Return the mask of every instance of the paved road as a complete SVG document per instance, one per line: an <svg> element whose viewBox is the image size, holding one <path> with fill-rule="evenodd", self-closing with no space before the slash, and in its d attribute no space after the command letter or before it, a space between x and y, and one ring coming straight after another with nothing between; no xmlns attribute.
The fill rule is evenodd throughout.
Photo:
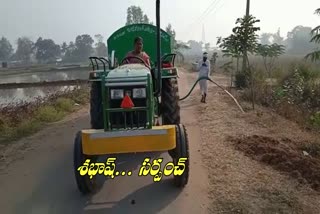
<svg viewBox="0 0 320 214"><path fill-rule="evenodd" d="M118 155L118 167L125 169L134 169L132 177L119 177L113 180L108 180L100 177L101 185L100 191L93 196L83 197L76 187L73 171L73 142L75 134L78 130L89 127L89 117L87 109L70 117L66 121L51 125L35 135L16 143L15 154L5 157L1 161L2 170L0 170L0 195L1 213L6 214L16 213L27 214L71 214L134 213L207 213L208 200L207 196L208 182L206 172L202 165L200 153L200 133L195 104L190 100L182 102L182 121L186 126L189 135L190 149L190 173L189 184L182 191L173 186L172 176L154 184L151 177L137 177L139 166L146 156L161 156L167 162L172 160L167 153L160 154ZM181 97L188 92L191 83L186 73L181 73L179 81Z"/></svg>

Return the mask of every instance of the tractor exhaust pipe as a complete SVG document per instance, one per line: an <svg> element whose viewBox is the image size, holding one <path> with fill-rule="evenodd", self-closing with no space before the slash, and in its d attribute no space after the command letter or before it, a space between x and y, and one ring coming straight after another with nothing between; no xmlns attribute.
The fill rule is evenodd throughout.
<svg viewBox="0 0 320 214"><path fill-rule="evenodd" d="M157 36L157 69L158 73L157 77L157 81L158 87L157 85L157 90L155 93L156 96L159 96L161 91L161 35L160 18L160 0L156 0L156 18Z"/></svg>

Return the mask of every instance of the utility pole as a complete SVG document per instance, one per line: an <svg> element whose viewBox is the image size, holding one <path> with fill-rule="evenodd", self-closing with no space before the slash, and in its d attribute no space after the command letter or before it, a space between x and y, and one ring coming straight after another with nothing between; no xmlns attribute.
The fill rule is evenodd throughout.
<svg viewBox="0 0 320 214"><path fill-rule="evenodd" d="M246 16L249 16L250 14L250 0L247 0L246 11Z"/></svg>
<svg viewBox="0 0 320 214"><path fill-rule="evenodd" d="M244 48L243 59L242 72L246 72L247 66L247 52L246 48ZM246 16L247 18L250 14L250 0L247 0L246 9Z"/></svg>
<svg viewBox="0 0 320 214"><path fill-rule="evenodd" d="M246 45L244 48L243 59L243 61L242 72L246 72L244 74L246 77L248 74L248 70L247 66L248 60L248 55ZM251 91L252 101L252 105L253 111L255 108L254 94L253 83L253 76L252 72L249 67L250 73ZM250 14L250 0L247 0L246 7L246 18L248 18ZM248 29L245 29L245 31L248 35ZM247 35L245 35L245 36L247 40Z"/></svg>

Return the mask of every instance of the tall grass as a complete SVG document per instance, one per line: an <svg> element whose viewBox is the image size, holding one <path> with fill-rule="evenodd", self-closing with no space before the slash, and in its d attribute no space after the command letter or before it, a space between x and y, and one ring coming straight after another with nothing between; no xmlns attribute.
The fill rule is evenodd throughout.
<svg viewBox="0 0 320 214"><path fill-rule="evenodd" d="M45 124L58 121L60 120L69 113L74 111L78 109L81 105L88 103L89 99L89 92L88 87L81 87L79 86L72 90L67 89L67 90L60 92L56 92L56 93L44 98L40 98L33 102L24 102L9 104L5 106L0 106L0 143L7 143L29 135L34 133L42 128Z"/></svg>
<svg viewBox="0 0 320 214"><path fill-rule="evenodd" d="M261 60L257 57L252 57L251 62L254 73L254 81L255 101L262 105L272 108L278 112L279 114L302 124L309 128L312 127L320 127L320 63L310 63L298 57L292 57L284 56L279 58L272 73L271 79L269 78ZM246 88L242 94L242 98L247 101L252 101L250 90Z"/></svg>

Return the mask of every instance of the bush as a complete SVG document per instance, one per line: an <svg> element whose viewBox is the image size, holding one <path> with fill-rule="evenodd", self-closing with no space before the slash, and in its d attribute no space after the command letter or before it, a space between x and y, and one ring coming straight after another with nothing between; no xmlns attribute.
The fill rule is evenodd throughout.
<svg viewBox="0 0 320 214"><path fill-rule="evenodd" d="M27 136L32 134L39 130L41 126L40 122L35 120L26 120L19 124L19 125L16 129L16 136Z"/></svg>
<svg viewBox="0 0 320 214"><path fill-rule="evenodd" d="M246 88L247 86L247 82L245 74L239 73L238 72L235 76L235 84L237 88Z"/></svg>
<svg viewBox="0 0 320 214"><path fill-rule="evenodd" d="M310 118L311 121L313 126L320 128L320 112L317 112L313 114Z"/></svg>
<svg viewBox="0 0 320 214"><path fill-rule="evenodd" d="M74 108L74 104L75 104L73 100L66 98L58 98L56 102L56 106L58 110L60 110L68 112L72 112Z"/></svg>
<svg viewBox="0 0 320 214"><path fill-rule="evenodd" d="M42 122L55 122L63 118L64 114L63 113L58 111L52 106L42 106L44 107L40 107L37 114L38 119Z"/></svg>

